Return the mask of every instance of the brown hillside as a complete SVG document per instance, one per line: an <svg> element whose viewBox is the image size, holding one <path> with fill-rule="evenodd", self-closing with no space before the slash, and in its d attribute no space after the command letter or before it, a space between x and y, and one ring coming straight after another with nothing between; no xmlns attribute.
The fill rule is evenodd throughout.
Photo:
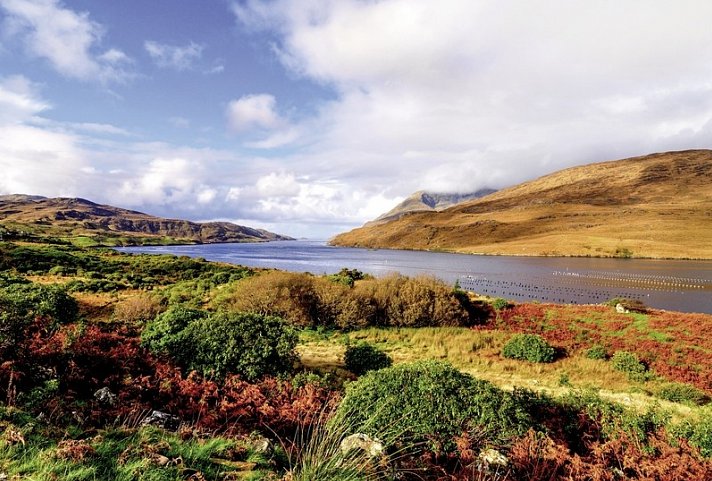
<svg viewBox="0 0 712 481"><path fill-rule="evenodd" d="M414 213L388 223L362 227L338 236L331 241L334 245L433 250L447 250L468 253L523 255L622 256L665 258L712 258L712 150L692 150L656 154L571 168L491 194L483 198L462 203L441 212Z"/></svg>
<svg viewBox="0 0 712 481"><path fill-rule="evenodd" d="M226 222L215 222L199 223L183 220L161 218L139 212L95 203L81 198L45 198L37 196L9 195L0 197L0 224L8 228L25 229L34 233L57 236L87 236L108 235L112 237L123 236L129 239L141 238L145 241L150 239L197 243L242 242L254 242L272 240L285 240L290 238L259 229L255 229Z"/></svg>

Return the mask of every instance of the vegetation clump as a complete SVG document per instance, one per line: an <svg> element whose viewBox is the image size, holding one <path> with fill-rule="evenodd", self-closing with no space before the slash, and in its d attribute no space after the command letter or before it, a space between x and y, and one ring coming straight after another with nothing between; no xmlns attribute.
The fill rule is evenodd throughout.
<svg viewBox="0 0 712 481"><path fill-rule="evenodd" d="M608 355L607 349L603 346L599 344L596 344L585 351L585 356L589 359L599 360L603 360L607 359Z"/></svg>
<svg viewBox="0 0 712 481"><path fill-rule="evenodd" d="M365 343L361 343L347 347L344 356L344 362L346 369L357 375L362 375L369 371L390 367L392 363L392 359L387 354L371 344Z"/></svg>
<svg viewBox="0 0 712 481"><path fill-rule="evenodd" d="M546 363L553 362L555 358L556 352L555 348L548 344L548 342L540 336L529 334L514 334L504 346L502 350L502 355L507 358L522 360L539 363Z"/></svg>
<svg viewBox="0 0 712 481"><path fill-rule="evenodd" d="M143 342L153 353L166 354L183 367L219 377L223 377L227 374L237 374L249 380L255 380L268 375L275 375L291 371L296 357L294 349L297 341L296 332L280 318L251 313L229 313L221 312L213 313L180 307L176 307L159 316L154 322L148 324L143 334Z"/></svg>
<svg viewBox="0 0 712 481"><path fill-rule="evenodd" d="M647 366L639 360L638 356L634 353L626 351L616 351L611 358L611 364L614 369L626 374L631 381L645 381L649 379L649 374Z"/></svg>
<svg viewBox="0 0 712 481"><path fill-rule="evenodd" d="M687 384L675 382L662 384L657 392L658 397L673 402L695 405L701 405L708 401L708 396L701 390Z"/></svg>
<svg viewBox="0 0 712 481"><path fill-rule="evenodd" d="M357 430L391 443L398 439L411 443L427 442L436 450L451 450L453 438L465 431L476 432L483 442L495 442L525 431L529 427L530 419L522 406L518 404L512 395L503 391L486 381L479 380L454 368L450 364L438 361L420 361L414 363L398 365L367 373L349 386L337 413L336 420L348 420Z"/></svg>
<svg viewBox="0 0 712 481"><path fill-rule="evenodd" d="M335 327L343 329L352 329L370 326L413 327L434 326L455 326L468 325L472 322L470 312L473 308L466 297L453 292L452 288L436 278L424 276L412 278L396 274L377 279L364 277L354 284L349 281L362 276L350 270L337 276L344 281L298 273L279 272L273 271L237 282L219 296L215 304L230 311L253 312L281 317L300 327Z"/></svg>

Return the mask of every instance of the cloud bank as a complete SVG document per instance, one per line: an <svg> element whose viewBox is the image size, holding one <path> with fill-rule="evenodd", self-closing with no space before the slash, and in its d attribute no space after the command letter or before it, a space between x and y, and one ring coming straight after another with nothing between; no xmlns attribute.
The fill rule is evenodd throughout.
<svg viewBox="0 0 712 481"><path fill-rule="evenodd" d="M569 166L660 151L711 147L712 139L712 35L712 3L701 0L640 0L585 2L554 0L542 2L475 0L248 0L230 5L236 28L272 41L271 58L288 76L330 92L320 99L289 99L265 86L246 92L239 89L215 102L214 114L229 140L242 148L189 147L138 137L126 129L106 123L49 121L53 104L42 96L42 87L23 76L4 76L0 83L0 193L21 192L48 195L79 195L157 214L201 220L229 219L297 236L326 237L378 216L414 191L464 192L486 187L501 188ZM129 56L116 47L103 45L105 27L56 0L0 0L3 40L19 46L68 79L79 81L120 82L130 78L129 67L137 68ZM139 44L159 67L183 74L198 67L206 44L170 45L141 38ZM197 129L200 122L173 111L165 115L165 123L181 129ZM222 61L215 68L217 76L224 70Z"/></svg>

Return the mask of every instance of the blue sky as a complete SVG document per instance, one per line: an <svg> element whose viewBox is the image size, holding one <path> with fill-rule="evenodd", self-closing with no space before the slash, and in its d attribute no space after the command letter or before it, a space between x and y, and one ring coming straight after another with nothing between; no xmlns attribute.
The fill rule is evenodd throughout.
<svg viewBox="0 0 712 481"><path fill-rule="evenodd" d="M710 147L712 132L712 3L701 0L664 1L634 0L590 2L550 1L406 0L182 0L120 1L0 0L0 192L81 197L160 215L201 220L223 219L301 237L325 238L374 218L414 191L466 192L485 187L501 188L569 166L666 150Z"/></svg>

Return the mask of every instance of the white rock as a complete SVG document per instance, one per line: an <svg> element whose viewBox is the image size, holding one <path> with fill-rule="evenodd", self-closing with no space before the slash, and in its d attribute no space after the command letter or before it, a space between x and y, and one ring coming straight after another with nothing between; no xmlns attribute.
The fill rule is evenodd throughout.
<svg viewBox="0 0 712 481"><path fill-rule="evenodd" d="M345 438L340 445L342 453L345 454L353 450L362 450L367 453L368 457L372 458L381 456L384 451L384 447L381 441L374 439L363 433L356 433Z"/></svg>

